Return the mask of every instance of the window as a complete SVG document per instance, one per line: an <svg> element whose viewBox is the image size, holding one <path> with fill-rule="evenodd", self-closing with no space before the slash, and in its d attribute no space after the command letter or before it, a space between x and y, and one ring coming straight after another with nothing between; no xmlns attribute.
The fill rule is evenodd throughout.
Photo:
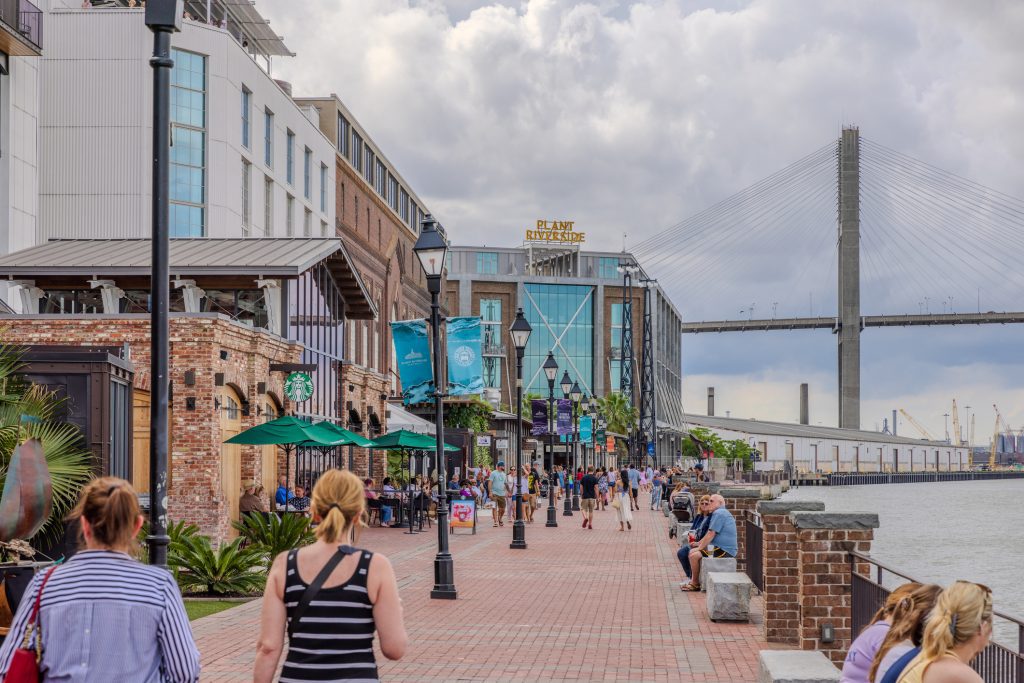
<svg viewBox="0 0 1024 683"><path fill-rule="evenodd" d="M273 218L273 201L274 185L273 181L269 176L265 176L264 181L264 234L269 237L274 235Z"/></svg>
<svg viewBox="0 0 1024 683"><path fill-rule="evenodd" d="M303 233L304 237L312 237L312 224L311 220L312 216L312 213L308 208L304 210L304 216Z"/></svg>
<svg viewBox="0 0 1024 683"><path fill-rule="evenodd" d="M388 175L387 200L390 207L397 213L399 209L399 188L397 180L393 176Z"/></svg>
<svg viewBox="0 0 1024 683"><path fill-rule="evenodd" d="M420 231L420 224L422 217L422 213L419 207L413 202L411 205L411 215L413 231L418 235Z"/></svg>
<svg viewBox="0 0 1024 683"><path fill-rule="evenodd" d="M267 168L273 168L273 143L274 115L268 108L264 113L264 126L265 130L264 137L264 161Z"/></svg>
<svg viewBox="0 0 1024 683"><path fill-rule="evenodd" d="M526 283L524 287L524 314L533 329L524 358L524 391L547 392L547 382L541 367L551 348L560 369L567 369L572 379L578 382L584 393L593 394L592 379L595 363L593 348L594 320L594 297L595 287L575 285Z"/></svg>
<svg viewBox="0 0 1024 683"><path fill-rule="evenodd" d="M251 163L244 159L242 161L242 224L243 234L247 236L250 232L251 222Z"/></svg>
<svg viewBox="0 0 1024 683"><path fill-rule="evenodd" d="M407 191L401 187L399 203L400 209L400 215L403 221L409 226L410 220L410 199Z"/></svg>
<svg viewBox="0 0 1024 683"><path fill-rule="evenodd" d="M364 177L372 187L374 184L374 165L375 155L367 144L365 148L363 173Z"/></svg>
<svg viewBox="0 0 1024 683"><path fill-rule="evenodd" d="M376 169L374 181L374 186L377 193L381 198L386 198L387 176L387 171L383 162L378 159L376 162Z"/></svg>
<svg viewBox="0 0 1024 683"><path fill-rule="evenodd" d="M498 254L494 252L477 252L477 274L498 274Z"/></svg>
<svg viewBox="0 0 1024 683"><path fill-rule="evenodd" d="M363 141L360 135L354 131L352 133L352 144L351 153L349 157L351 163L356 171L361 173L363 168Z"/></svg>
<svg viewBox="0 0 1024 683"><path fill-rule="evenodd" d="M344 157L348 157L350 148L349 139L351 126L345 117L339 114L338 118L337 135L337 141L336 146L339 153Z"/></svg>
<svg viewBox="0 0 1024 683"><path fill-rule="evenodd" d="M294 185L294 151L295 135L291 130L287 130L286 137L286 179L289 185Z"/></svg>
<svg viewBox="0 0 1024 683"><path fill-rule="evenodd" d="M618 258L610 257L599 257L598 262L598 277L602 279L620 279L620 276L617 270L619 262Z"/></svg>
<svg viewBox="0 0 1024 683"><path fill-rule="evenodd" d="M328 231L328 226L327 222L323 221L321 221L321 237L325 237L325 238L329 236Z"/></svg>
<svg viewBox="0 0 1024 683"><path fill-rule="evenodd" d="M327 193L328 169L325 164L321 164L320 169L320 209L321 213L327 213Z"/></svg>
<svg viewBox="0 0 1024 683"><path fill-rule="evenodd" d="M611 303L609 352L608 356L609 362L609 392L618 392L621 387L621 342L623 315L623 303Z"/></svg>
<svg viewBox="0 0 1024 683"><path fill-rule="evenodd" d="M251 105L252 93L243 84L241 103L242 110L241 114L242 118L242 143L245 148L251 149L251 139L250 135L251 125Z"/></svg>
<svg viewBox="0 0 1024 683"><path fill-rule="evenodd" d="M304 148L303 169L304 176L303 180L304 196L307 200L311 199L311 173L312 151L308 148Z"/></svg>
<svg viewBox="0 0 1024 683"><path fill-rule="evenodd" d="M289 194L286 199L286 236L290 237L294 236L294 197Z"/></svg>
<svg viewBox="0 0 1024 683"><path fill-rule="evenodd" d="M174 64L171 77L171 104L172 142L170 164L170 237L202 237L205 233L206 91L206 56L172 48Z"/></svg>
<svg viewBox="0 0 1024 683"><path fill-rule="evenodd" d="M484 387L501 388L501 359L504 355L505 348L502 344L502 303L500 299L481 299L479 303L479 314L482 320L482 366Z"/></svg>

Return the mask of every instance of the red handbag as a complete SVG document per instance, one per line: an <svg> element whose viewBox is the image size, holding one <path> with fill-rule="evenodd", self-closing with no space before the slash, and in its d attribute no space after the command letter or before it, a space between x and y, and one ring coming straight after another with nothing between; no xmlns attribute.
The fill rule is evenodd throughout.
<svg viewBox="0 0 1024 683"><path fill-rule="evenodd" d="M24 638L21 647L14 651L8 670L4 679L5 683L37 683L41 680L39 668L41 657L41 631L38 621L38 617L43 589L56 567L54 566L48 570L39 588L32 611L27 624Z"/></svg>

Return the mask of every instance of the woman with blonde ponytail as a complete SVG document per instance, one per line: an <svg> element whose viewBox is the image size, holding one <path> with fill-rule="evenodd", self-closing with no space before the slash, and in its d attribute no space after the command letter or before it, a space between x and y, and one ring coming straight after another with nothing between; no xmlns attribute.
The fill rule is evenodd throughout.
<svg viewBox="0 0 1024 683"><path fill-rule="evenodd" d="M992 601L991 590L983 585L958 580L941 593L925 624L921 652L912 660L899 678L897 683L983 683L983 679L970 667L970 662L988 645L992 632Z"/></svg>
<svg viewBox="0 0 1024 683"><path fill-rule="evenodd" d="M260 634L253 679L257 683L268 683L273 680L284 645L284 635L288 632L288 651L279 680L296 681L318 681L328 673L330 680L378 680L373 644L375 630L383 656L395 660L400 659L406 650L407 639L394 571L388 559L380 554L353 547L363 523L366 501L363 484L351 471L330 470L321 476L314 487L310 507L316 527L317 540L311 545L279 554L272 565L263 599Z"/></svg>

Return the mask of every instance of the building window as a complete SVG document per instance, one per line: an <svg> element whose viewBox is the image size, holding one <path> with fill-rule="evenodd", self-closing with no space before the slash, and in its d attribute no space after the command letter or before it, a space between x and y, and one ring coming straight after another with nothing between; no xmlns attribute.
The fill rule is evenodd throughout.
<svg viewBox="0 0 1024 683"><path fill-rule="evenodd" d="M419 207L415 203L411 203L411 215L413 231L418 235L420 231L420 224L423 214Z"/></svg>
<svg viewBox="0 0 1024 683"><path fill-rule="evenodd" d="M243 234L247 236L250 232L251 222L251 163L243 158L242 163L242 224Z"/></svg>
<svg viewBox="0 0 1024 683"><path fill-rule="evenodd" d="M500 299L481 299L479 303L479 314L482 320L482 364L484 386L491 388L501 388L501 359L505 354L505 349L502 343L502 303Z"/></svg>
<svg viewBox="0 0 1024 683"><path fill-rule="evenodd" d="M290 237L294 236L294 207L295 201L293 196L289 194L286 198L286 236Z"/></svg>
<svg viewBox="0 0 1024 683"><path fill-rule="evenodd" d="M304 220L303 231L304 237L312 237L312 212L308 208L304 210Z"/></svg>
<svg viewBox="0 0 1024 683"><path fill-rule="evenodd" d="M374 186L374 165L375 155L367 144L365 147L363 172L365 180L372 186Z"/></svg>
<svg viewBox="0 0 1024 683"><path fill-rule="evenodd" d="M311 199L311 173L312 151L308 148L304 148L303 168L304 176L304 196L307 200Z"/></svg>
<svg viewBox="0 0 1024 683"><path fill-rule="evenodd" d="M349 158L352 165L357 172L361 173L363 168L363 140L359 134L353 131L352 136L352 146Z"/></svg>
<svg viewBox="0 0 1024 683"><path fill-rule="evenodd" d="M265 130L264 141L264 160L267 168L273 168L273 143L274 115L268 108L264 113L264 126Z"/></svg>
<svg viewBox="0 0 1024 683"><path fill-rule="evenodd" d="M477 252L477 274L498 274L498 254L494 252Z"/></svg>
<svg viewBox="0 0 1024 683"><path fill-rule="evenodd" d="M619 279L620 276L617 270L619 262L619 258L609 257L599 257L598 264L598 277L602 279Z"/></svg>
<svg viewBox="0 0 1024 683"><path fill-rule="evenodd" d="M525 283L524 315L533 328L524 357L524 391L547 392L547 382L541 367L549 350L553 351L560 370L565 369L586 394L593 394L593 371L594 367L593 340L594 286Z"/></svg>
<svg viewBox="0 0 1024 683"><path fill-rule="evenodd" d="M172 57L175 63L172 70L171 101L172 141L170 167L170 237L202 237L205 233L206 84L206 56L172 48Z"/></svg>
<svg viewBox="0 0 1024 683"><path fill-rule="evenodd" d="M241 95L242 93L241 104L242 110L241 114L242 118L242 144L247 149L251 149L251 105L252 93L243 84Z"/></svg>
<svg viewBox="0 0 1024 683"><path fill-rule="evenodd" d="M399 186L397 181L394 177L389 175L388 178L387 199L388 203L397 214L399 210Z"/></svg>
<svg viewBox="0 0 1024 683"><path fill-rule="evenodd" d="M325 164L321 164L320 169L320 209L321 213L327 213L327 193L328 173L328 169Z"/></svg>
<svg viewBox="0 0 1024 683"><path fill-rule="evenodd" d="M383 162L378 159L375 167L376 169L374 181L374 185L377 193L381 198L386 198L387 176L387 171Z"/></svg>
<svg viewBox="0 0 1024 683"><path fill-rule="evenodd" d="M345 117L339 114L338 118L337 135L337 142L336 144L338 152L344 157L348 157L350 148L349 139L351 126Z"/></svg>
<svg viewBox="0 0 1024 683"><path fill-rule="evenodd" d="M619 303L611 303L610 337L608 358L609 364L609 392L619 392L621 385L621 355L622 315L623 305Z"/></svg>
<svg viewBox="0 0 1024 683"><path fill-rule="evenodd" d="M407 192L404 188L401 187L399 204L400 208L400 217L408 226L410 222L410 207L411 201Z"/></svg>
<svg viewBox="0 0 1024 683"><path fill-rule="evenodd" d="M269 176L265 176L264 181L264 232L266 236L273 236L274 232L273 221L273 197L274 185L273 181Z"/></svg>
<svg viewBox="0 0 1024 683"><path fill-rule="evenodd" d="M287 130L286 137L286 179L289 185L294 185L294 153L295 135L291 130Z"/></svg>
<svg viewBox="0 0 1024 683"><path fill-rule="evenodd" d="M328 226L327 222L323 221L321 221L321 236L325 238L329 236L328 233Z"/></svg>

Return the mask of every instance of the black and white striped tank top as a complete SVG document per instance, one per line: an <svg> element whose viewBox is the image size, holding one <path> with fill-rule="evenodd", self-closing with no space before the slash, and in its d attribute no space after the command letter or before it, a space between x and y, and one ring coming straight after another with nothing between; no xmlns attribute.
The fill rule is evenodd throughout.
<svg viewBox="0 0 1024 683"><path fill-rule="evenodd" d="M332 681L379 681L373 648L375 628L372 609L367 590L367 575L372 556L371 552L348 546L340 546L338 551L347 555L357 553L361 556L353 574L345 583L329 588L323 588L314 597L294 630L279 681L283 682ZM299 577L297 566L297 550L292 550L288 555L284 598L289 620L308 585Z"/></svg>

